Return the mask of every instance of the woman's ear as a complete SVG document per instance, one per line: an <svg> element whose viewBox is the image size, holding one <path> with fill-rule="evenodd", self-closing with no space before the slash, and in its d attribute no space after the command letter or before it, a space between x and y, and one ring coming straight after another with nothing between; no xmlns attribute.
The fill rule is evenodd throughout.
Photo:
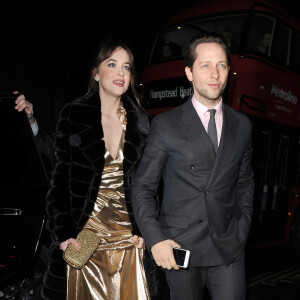
<svg viewBox="0 0 300 300"><path fill-rule="evenodd" d="M99 81L99 75L97 70L96 67L93 71L93 76L96 81Z"/></svg>

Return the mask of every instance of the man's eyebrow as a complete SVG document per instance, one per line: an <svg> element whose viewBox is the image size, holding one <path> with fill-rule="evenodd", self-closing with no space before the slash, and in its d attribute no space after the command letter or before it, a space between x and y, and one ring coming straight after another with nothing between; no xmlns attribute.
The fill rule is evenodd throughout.
<svg viewBox="0 0 300 300"><path fill-rule="evenodd" d="M200 63L208 63L213 61L210 60L206 60L208 61L200 61ZM227 60L220 60L222 61L218 61L218 63L222 63L220 62L224 63L228 63Z"/></svg>

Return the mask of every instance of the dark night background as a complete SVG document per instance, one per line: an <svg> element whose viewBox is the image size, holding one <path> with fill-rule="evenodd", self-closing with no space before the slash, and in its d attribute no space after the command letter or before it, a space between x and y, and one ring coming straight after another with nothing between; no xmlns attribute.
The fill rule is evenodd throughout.
<svg viewBox="0 0 300 300"><path fill-rule="evenodd" d="M0 20L1 29L0 56L0 91L12 91L17 90L24 94L29 101L33 103L36 117L39 123L50 131L54 130L58 111L64 103L85 93L90 70L90 60L99 40L109 34L117 35L127 39L134 53L139 74L140 76L142 68L146 65L157 28L172 15L202 0L169 1L134 1L100 1L96 2L82 1L77 4L73 3L69 5L62 1L58 3L41 1L34 5L25 2L21 4L13 3L8 7L2 8ZM289 12L295 12L295 3L291 0L272 0L284 6Z"/></svg>

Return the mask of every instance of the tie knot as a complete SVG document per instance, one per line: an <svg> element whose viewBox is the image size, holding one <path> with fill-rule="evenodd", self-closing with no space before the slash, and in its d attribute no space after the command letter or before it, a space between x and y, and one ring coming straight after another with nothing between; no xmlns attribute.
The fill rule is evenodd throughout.
<svg viewBox="0 0 300 300"><path fill-rule="evenodd" d="M216 109L208 109L208 111L209 111L211 116L214 117L216 112Z"/></svg>

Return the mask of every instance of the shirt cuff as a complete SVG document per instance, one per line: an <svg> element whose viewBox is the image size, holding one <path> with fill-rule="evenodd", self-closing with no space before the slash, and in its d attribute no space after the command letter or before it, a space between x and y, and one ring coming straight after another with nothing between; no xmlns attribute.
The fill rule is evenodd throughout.
<svg viewBox="0 0 300 300"><path fill-rule="evenodd" d="M37 121L35 120L36 121L32 124L31 125L32 130L35 137L37 134L39 129Z"/></svg>

